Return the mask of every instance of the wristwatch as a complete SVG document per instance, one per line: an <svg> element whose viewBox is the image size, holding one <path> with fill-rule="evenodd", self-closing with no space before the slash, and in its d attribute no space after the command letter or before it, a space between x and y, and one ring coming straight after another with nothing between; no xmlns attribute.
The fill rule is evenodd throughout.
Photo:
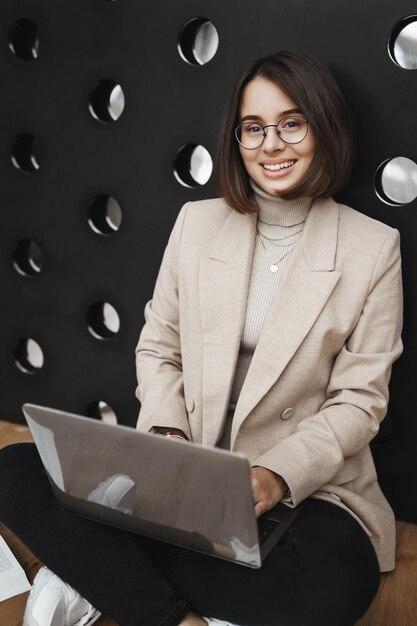
<svg viewBox="0 0 417 626"><path fill-rule="evenodd" d="M186 441L186 438L174 433L169 432L171 431L167 431L163 433L160 434L168 438L175 438L179 439L183 441Z"/></svg>

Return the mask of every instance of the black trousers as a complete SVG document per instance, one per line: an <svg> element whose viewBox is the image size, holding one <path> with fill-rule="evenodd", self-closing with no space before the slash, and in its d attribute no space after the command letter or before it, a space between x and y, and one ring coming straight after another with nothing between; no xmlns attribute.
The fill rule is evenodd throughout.
<svg viewBox="0 0 417 626"><path fill-rule="evenodd" d="M177 626L189 610L244 626L346 626L354 624L364 613L377 592L380 576L375 552L366 533L350 514L333 504L310 498L297 518L258 571L183 549L84 519L63 511L57 505L34 444L17 444L0 449L0 520L14 532L41 561L83 595L98 609L111 616L122 626Z"/></svg>

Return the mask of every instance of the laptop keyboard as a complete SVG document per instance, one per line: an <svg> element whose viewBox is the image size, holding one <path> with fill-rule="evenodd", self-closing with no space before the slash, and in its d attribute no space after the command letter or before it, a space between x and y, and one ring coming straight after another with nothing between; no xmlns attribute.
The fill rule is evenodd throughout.
<svg viewBox="0 0 417 626"><path fill-rule="evenodd" d="M265 518L258 518L257 522L258 530L259 544L262 545L271 534L275 528L279 525L280 522L276 520Z"/></svg>

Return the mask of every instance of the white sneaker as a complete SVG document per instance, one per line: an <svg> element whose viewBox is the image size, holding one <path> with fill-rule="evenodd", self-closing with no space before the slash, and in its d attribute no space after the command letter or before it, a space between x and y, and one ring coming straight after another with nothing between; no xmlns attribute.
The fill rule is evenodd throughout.
<svg viewBox="0 0 417 626"><path fill-rule="evenodd" d="M101 615L91 604L69 585L64 582L48 568L42 567L36 575L27 603L22 626L88 626L94 623Z"/></svg>
<svg viewBox="0 0 417 626"><path fill-rule="evenodd" d="M219 620L215 618L203 617L203 619L207 622L208 626L238 626L238 625L228 622L221 620Z"/></svg>

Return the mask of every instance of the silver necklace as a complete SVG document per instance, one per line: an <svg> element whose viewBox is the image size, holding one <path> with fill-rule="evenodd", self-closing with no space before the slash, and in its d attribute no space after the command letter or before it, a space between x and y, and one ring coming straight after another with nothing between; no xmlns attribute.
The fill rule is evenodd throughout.
<svg viewBox="0 0 417 626"><path fill-rule="evenodd" d="M277 222L273 221L275 222L270 223L264 220L262 220L258 217L259 222L268 226L279 226L283 228L291 228L298 225L303 224L307 220L304 216L303 220L297 223L291 224L281 224Z"/></svg>
<svg viewBox="0 0 417 626"><path fill-rule="evenodd" d="M272 273L276 273L278 269L278 265L291 251L296 244L295 242L294 244L292 244L289 250L279 259L271 264L269 269ZM269 256L270 256L267 251L262 239L260 239L260 241L264 250L268 257Z"/></svg>
<svg viewBox="0 0 417 626"><path fill-rule="evenodd" d="M271 242L282 241L288 238L293 237L297 235L302 232L302 228L294 233L287 235L283 237L275 238L269 237L263 233L258 228L257 230L257 234L262 238L267 241ZM289 244L280 245L282 246L275 244L270 244L278 248L283 247L285 247Z"/></svg>

